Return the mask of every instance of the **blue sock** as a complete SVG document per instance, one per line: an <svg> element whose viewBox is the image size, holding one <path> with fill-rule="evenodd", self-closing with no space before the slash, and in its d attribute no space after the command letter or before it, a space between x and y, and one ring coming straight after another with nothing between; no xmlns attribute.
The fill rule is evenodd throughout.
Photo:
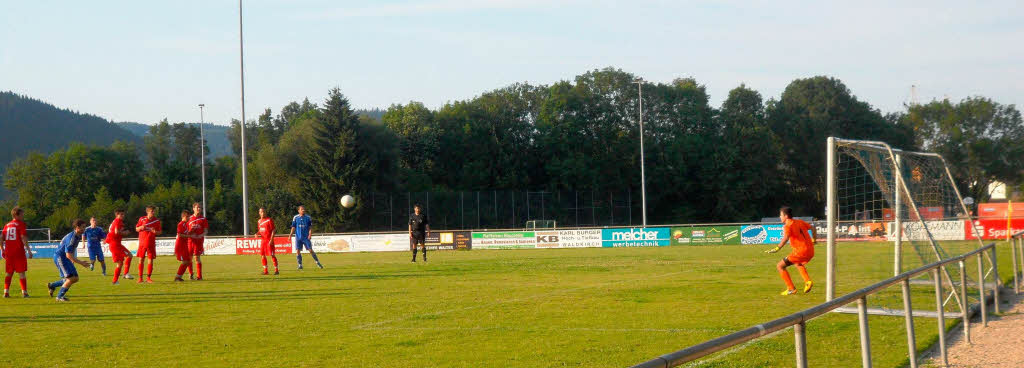
<svg viewBox="0 0 1024 368"><path fill-rule="evenodd" d="M61 287L63 285L64 281L63 279L56 281L49 284L49 288L54 289Z"/></svg>
<svg viewBox="0 0 1024 368"><path fill-rule="evenodd" d="M310 254L316 263L320 263L316 254L316 253L311 250L310 249Z"/></svg>
<svg viewBox="0 0 1024 368"><path fill-rule="evenodd" d="M106 272L106 268L105 263L101 263L101 268L103 273L105 274Z"/></svg>
<svg viewBox="0 0 1024 368"><path fill-rule="evenodd" d="M297 261L299 265L302 265L302 258L301 253L297 253Z"/></svg>
<svg viewBox="0 0 1024 368"><path fill-rule="evenodd" d="M58 294L58 298L63 298L67 292L69 288L65 287L61 287Z"/></svg>

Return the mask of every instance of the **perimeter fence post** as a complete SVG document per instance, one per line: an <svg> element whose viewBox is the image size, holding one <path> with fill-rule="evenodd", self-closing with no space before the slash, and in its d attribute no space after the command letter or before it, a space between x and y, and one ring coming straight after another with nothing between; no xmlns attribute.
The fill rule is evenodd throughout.
<svg viewBox="0 0 1024 368"><path fill-rule="evenodd" d="M794 326L795 344L796 366L798 368L807 368L806 340L805 331L806 326L804 321L802 321L795 325Z"/></svg>
<svg viewBox="0 0 1024 368"><path fill-rule="evenodd" d="M963 316L963 321L964 337L966 342L970 343L970 326L968 309L967 290L966 284L967 284L965 261L961 260L958 263L960 274L960 293L964 296L961 300L961 309Z"/></svg>
<svg viewBox="0 0 1024 368"><path fill-rule="evenodd" d="M910 368L917 368L916 351L916 344L912 308L909 279L905 279L901 282L901 286L903 297L903 302L906 328L908 347L908 356L910 364Z"/></svg>
<svg viewBox="0 0 1024 368"><path fill-rule="evenodd" d="M937 312L937 320L939 343L939 348L943 366L948 366L948 357L946 349L944 312L942 290L939 270L942 266L940 265L932 270L933 279L935 291L935 296Z"/></svg>
<svg viewBox="0 0 1024 368"><path fill-rule="evenodd" d="M866 295L857 300L859 326L862 361L862 366L865 368L871 368L872 365L871 360L870 337L868 321L867 306Z"/></svg>

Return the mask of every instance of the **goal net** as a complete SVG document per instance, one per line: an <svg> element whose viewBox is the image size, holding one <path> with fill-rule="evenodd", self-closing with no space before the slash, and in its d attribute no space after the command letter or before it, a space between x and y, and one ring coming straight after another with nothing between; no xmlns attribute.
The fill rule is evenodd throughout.
<svg viewBox="0 0 1024 368"><path fill-rule="evenodd" d="M834 138L829 140L828 183L833 186L829 192L827 203L831 226L827 225L828 247L835 251L828 261L830 268L827 289L827 300L894 275L973 250L984 245L979 240L965 241L965 227L974 225L942 157L933 153L901 151L882 142L860 141ZM960 289L961 271L957 264L951 264L940 271L945 309L953 314L961 312L961 298L967 297L968 305L977 300L977 292L978 264L967 265L965 273L969 292L964 296ZM899 288L890 288L889 293L877 296L868 302L876 314L899 314L894 311L903 309ZM914 282L921 290L933 290L929 273ZM928 309L921 305L916 309Z"/></svg>

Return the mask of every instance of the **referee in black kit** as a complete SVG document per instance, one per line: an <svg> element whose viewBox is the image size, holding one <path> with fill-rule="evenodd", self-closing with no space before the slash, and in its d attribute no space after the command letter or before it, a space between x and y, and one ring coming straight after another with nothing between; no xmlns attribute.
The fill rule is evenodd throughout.
<svg viewBox="0 0 1024 368"><path fill-rule="evenodd" d="M409 225L409 232L413 255L412 262L416 262L417 245L422 248L423 256L423 261L427 262L427 250L425 244L425 238L430 231L428 215L422 213L422 207L417 203L414 207L414 213L410 216Z"/></svg>

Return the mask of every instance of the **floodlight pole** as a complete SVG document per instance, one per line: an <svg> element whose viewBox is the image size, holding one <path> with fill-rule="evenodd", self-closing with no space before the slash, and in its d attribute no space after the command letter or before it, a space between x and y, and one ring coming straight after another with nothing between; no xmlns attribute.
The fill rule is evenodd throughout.
<svg viewBox="0 0 1024 368"><path fill-rule="evenodd" d="M827 143L826 165L827 177L826 187L827 203L826 209L827 227L826 260L826 301L831 301L835 296L834 283L835 285L835 264L836 256L835 252L838 198L837 191L836 162L836 139L828 136Z"/></svg>
<svg viewBox="0 0 1024 368"><path fill-rule="evenodd" d="M239 29L240 73L241 95L241 120L240 124L241 138L241 150L240 154L241 162L242 188L242 196L243 236L247 236L249 233L248 209L247 178L245 123L244 66L244 49L242 21L242 0L239 0Z"/></svg>
<svg viewBox="0 0 1024 368"><path fill-rule="evenodd" d="M641 171L642 207L642 221L643 227L647 227L646 187L645 173L644 140L644 134L642 114L642 80L637 80L638 88L639 97L638 101L639 105L638 111L639 117L640 141Z"/></svg>
<svg viewBox="0 0 1024 368"><path fill-rule="evenodd" d="M205 146L204 127L203 129L204 121L204 116L203 111L205 104L200 103L198 106L200 109L201 116L200 129L200 133L201 137L200 141L201 161L201 175L202 201L203 217L206 217L206 191L205 168Z"/></svg>

